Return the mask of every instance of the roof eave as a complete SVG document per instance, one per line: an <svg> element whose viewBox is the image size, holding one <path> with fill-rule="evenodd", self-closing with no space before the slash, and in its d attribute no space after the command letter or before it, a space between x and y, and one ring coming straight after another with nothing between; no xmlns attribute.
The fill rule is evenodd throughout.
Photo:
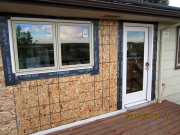
<svg viewBox="0 0 180 135"><path fill-rule="evenodd" d="M51 6L64 8L77 9L89 10L98 11L108 12L117 13L121 13L139 15L143 15L150 16L167 18L180 19L179 13L180 15L180 10L175 10L173 7L172 10L168 9L169 8L165 9L160 8L160 9L152 7L143 6L139 6L130 4L116 3L103 1L95 0L25 0L27 1L21 0L0 0L0 1L10 3L28 4L32 5Z"/></svg>

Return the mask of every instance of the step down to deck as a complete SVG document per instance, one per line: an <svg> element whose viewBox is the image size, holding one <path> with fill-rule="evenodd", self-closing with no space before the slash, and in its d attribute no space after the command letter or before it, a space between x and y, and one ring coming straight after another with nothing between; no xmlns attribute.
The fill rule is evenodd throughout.
<svg viewBox="0 0 180 135"><path fill-rule="evenodd" d="M157 101L150 101L150 102L146 100L143 100L129 104L124 105L125 109L130 110L136 109L141 107L149 105L156 102Z"/></svg>

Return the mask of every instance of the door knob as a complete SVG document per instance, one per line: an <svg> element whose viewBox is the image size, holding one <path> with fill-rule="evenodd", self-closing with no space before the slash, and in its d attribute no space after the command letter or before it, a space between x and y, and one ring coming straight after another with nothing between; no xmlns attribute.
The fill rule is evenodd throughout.
<svg viewBox="0 0 180 135"><path fill-rule="evenodd" d="M146 67L149 67L149 63L147 61L146 63Z"/></svg>

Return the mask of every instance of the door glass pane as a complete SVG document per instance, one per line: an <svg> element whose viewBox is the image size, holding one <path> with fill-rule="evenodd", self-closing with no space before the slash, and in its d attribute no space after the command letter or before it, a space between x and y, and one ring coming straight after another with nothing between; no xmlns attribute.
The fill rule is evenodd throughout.
<svg viewBox="0 0 180 135"><path fill-rule="evenodd" d="M87 64L91 63L90 62L90 39L89 26L60 26L60 38L61 46L62 64L63 66L70 65Z"/></svg>
<svg viewBox="0 0 180 135"><path fill-rule="evenodd" d="M42 67L50 67L54 66L54 57L53 38L52 25L48 25L32 24L15 24L16 32L16 36L18 55L19 65L19 69L39 68ZM50 31L48 34L48 30Z"/></svg>
<svg viewBox="0 0 180 135"><path fill-rule="evenodd" d="M126 94L143 90L143 74L144 56L144 44L145 32L132 31L128 31L127 34L127 79Z"/></svg>

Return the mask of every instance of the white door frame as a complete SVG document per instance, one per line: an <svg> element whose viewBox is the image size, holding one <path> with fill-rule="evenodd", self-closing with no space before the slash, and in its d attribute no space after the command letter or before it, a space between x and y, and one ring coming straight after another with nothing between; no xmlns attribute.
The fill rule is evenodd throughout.
<svg viewBox="0 0 180 135"><path fill-rule="evenodd" d="M149 53L148 58L149 66L148 74L147 89L147 99L145 100L150 101L151 101L151 97L152 81L152 76L153 60L153 40L154 26L153 24L149 24L137 23L123 23L123 39L128 35L125 35L125 31L126 27L145 27L149 28L149 42L148 40L149 46L148 45ZM126 76L126 68L127 64L125 60L124 59L126 59L125 53L123 53L123 67L122 82L122 109L124 109L124 102L126 91L126 81L124 76ZM123 40L123 48L123 52L126 52L127 51L125 47L124 46L125 44L126 46L125 40Z"/></svg>
<svg viewBox="0 0 180 135"><path fill-rule="evenodd" d="M143 72L142 76L141 76L143 80L142 80L143 82L142 89L138 90L140 91L129 93L130 94L125 94L124 100L123 100L125 105L130 104L134 102L135 103L136 101L140 101L146 99L147 99L147 80L148 74L146 68L145 63L149 61L148 58L149 49L148 46L149 42L148 44L149 35L148 31L149 31L147 27L125 27L127 28L123 31L125 31L125 35L123 39L125 42L125 44L123 48L126 50L127 50L127 32L129 31L133 32L131 31L138 32L136 31L141 32L145 33L144 34L144 47L142 48L144 48L143 52L144 50L143 65ZM122 70L124 71L123 72L127 73L127 56L127 51L123 52L123 53L125 57L123 60L125 64L126 62L126 68ZM127 75L126 73L126 76L123 76L123 79L126 80L127 80ZM126 87L127 85L127 81L123 81L123 83L124 83Z"/></svg>

